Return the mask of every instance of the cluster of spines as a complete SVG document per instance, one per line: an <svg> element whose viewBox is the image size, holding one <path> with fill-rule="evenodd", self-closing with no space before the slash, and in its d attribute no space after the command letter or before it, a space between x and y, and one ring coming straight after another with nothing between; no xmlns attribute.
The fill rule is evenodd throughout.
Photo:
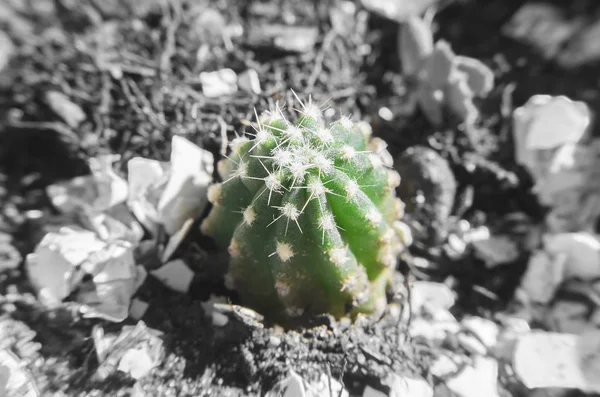
<svg viewBox="0 0 600 397"><path fill-rule="evenodd" d="M338 316L357 306L369 311L383 293L401 244L391 225L400 215L402 206L392 193L401 180L396 172L385 167L377 153L369 151L369 129L344 117L328 126L324 122L321 109L311 102L301 103L299 120L295 124L287 120L279 107L258 117L253 133L232 140L230 156L220 162L218 169L223 181L209 188L209 199L215 206L202 225L203 232L214 237L222 246L228 246L231 257L228 283L261 310L282 310L289 316L300 315L307 306L312 311L332 312Z"/></svg>

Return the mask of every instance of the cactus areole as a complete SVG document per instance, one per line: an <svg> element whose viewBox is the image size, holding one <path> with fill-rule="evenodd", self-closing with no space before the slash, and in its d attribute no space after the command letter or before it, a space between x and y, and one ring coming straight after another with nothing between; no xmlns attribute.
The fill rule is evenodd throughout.
<svg viewBox="0 0 600 397"><path fill-rule="evenodd" d="M208 195L213 207L201 227L203 233L213 237L222 248L227 247L231 257L225 284L239 293L242 303L279 321L287 321L300 316L328 313L336 317L364 312L378 312L386 306L385 291L391 280L397 257L404 246L398 222L404 205L394 194L401 178L398 173L384 166L384 161L375 149L377 138L371 139L369 125L353 122L345 117L327 126L318 105L304 103L297 122L293 123L284 118L279 109L262 114L249 137L240 137L231 142L231 154L217 165L223 182L210 186Z"/></svg>

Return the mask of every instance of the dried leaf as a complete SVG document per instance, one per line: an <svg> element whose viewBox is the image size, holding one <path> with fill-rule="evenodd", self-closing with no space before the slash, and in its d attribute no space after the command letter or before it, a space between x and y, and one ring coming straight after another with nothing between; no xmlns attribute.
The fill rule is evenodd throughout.
<svg viewBox="0 0 600 397"><path fill-rule="evenodd" d="M482 97L486 95L492 90L494 82L494 72L486 65L477 59L463 56L456 56L455 60L458 70L466 74L467 78L467 83L471 91L475 96Z"/></svg>
<svg viewBox="0 0 600 397"><path fill-rule="evenodd" d="M423 67L425 60L432 52L434 47L433 36L430 26L422 19L415 17L410 17L401 27L399 37L399 51L402 68L404 75L417 77L423 71Z"/></svg>
<svg viewBox="0 0 600 397"><path fill-rule="evenodd" d="M434 48L430 55L427 59L425 63L426 80L427 84L431 86L433 90L443 90L448 81L455 66L454 61L455 55L450 46L447 42L441 40L436 43Z"/></svg>

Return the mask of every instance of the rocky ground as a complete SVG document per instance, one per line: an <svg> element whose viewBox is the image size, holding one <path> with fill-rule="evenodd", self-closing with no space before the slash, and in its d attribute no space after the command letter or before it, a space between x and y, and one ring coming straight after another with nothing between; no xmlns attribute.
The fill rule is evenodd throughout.
<svg viewBox="0 0 600 397"><path fill-rule="evenodd" d="M315 385L325 373L329 390L339 381L351 395L371 397L399 389L394 377L423 380L437 395L482 395L485 386L499 395L528 396L539 391L529 390L502 359L503 352L467 319L495 325L494 337L512 332L520 325L556 330L515 304L515 289L520 285L531 251L524 241L544 218L546 211L531 192L532 177L515 161L512 112L535 94L566 95L595 109L600 102L596 61L591 58L594 16L600 11L593 0L557 2L562 17L535 25L515 26L514 16L526 0L403 1L402 8L428 3L435 38L448 41L456 53L481 60L493 71L495 86L485 98L475 99L481 115L472 126L451 122L435 127L416 106L409 82L402 76L398 47L399 22L376 11L372 2L308 1L136 1L6 0L0 4L0 270L0 349L10 351L22 363L42 396L262 396L293 371ZM381 318L360 317L354 324L323 316L298 329L285 330L252 312L239 310L237 297L226 289L218 269L228 258L194 224L172 257L183 260L194 273L186 292L180 294L149 275L136 293L137 299L148 304L146 312L117 323L96 318L83 318L72 296L58 308L50 309L37 299L22 261L54 226L71 222L69 215L61 214L46 193L48 185L91 173L88 159L113 152L121 156L114 164L117 175L127 177L127 162L137 156L164 161L170 158L172 136L182 136L220 159L222 148L247 126L247 121L276 102L295 103L294 94L330 105L326 117L348 116L369 122L399 165L406 201L423 194L424 208L411 219L425 228L415 230L410 254L400 260L388 309ZM118 350L100 358L98 343L103 334L117 334L141 319L146 326L161 333L155 368L139 378L117 370ZM517 251L501 266L489 266L468 244L465 233L483 228L509 237ZM457 372L469 366L477 376L483 357L496 363L495 379L466 393L446 370L432 370L442 355L454 357ZM136 263L151 271L161 266L160 250L167 237L147 236L135 251ZM598 300L577 286L565 292L597 312ZM217 295L226 302L220 306L205 303ZM435 324L450 324L439 338ZM599 136L597 124L592 126L591 136Z"/></svg>

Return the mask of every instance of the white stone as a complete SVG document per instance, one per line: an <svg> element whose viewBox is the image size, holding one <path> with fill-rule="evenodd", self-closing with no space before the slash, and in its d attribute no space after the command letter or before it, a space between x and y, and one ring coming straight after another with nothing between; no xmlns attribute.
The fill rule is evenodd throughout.
<svg viewBox="0 0 600 397"><path fill-rule="evenodd" d="M146 268L142 265L137 265L136 268L136 274L134 283L133 288L133 293L137 292L138 289L142 286L146 279L148 274Z"/></svg>
<svg viewBox="0 0 600 397"><path fill-rule="evenodd" d="M560 65L566 68L575 68L591 62L597 61L600 57L600 48L598 44L600 37L600 25L595 19L593 22L575 33L570 39L564 49L558 54L557 61Z"/></svg>
<svg viewBox="0 0 600 397"><path fill-rule="evenodd" d="M456 376L448 380L446 384L449 389L459 397L478 397L482 396L491 397L499 397L497 388L498 364L495 359L484 357L475 357L473 365L467 366Z"/></svg>
<svg viewBox="0 0 600 397"><path fill-rule="evenodd" d="M52 205L64 213L70 213L84 211L91 214L97 214L125 201L127 199L128 191L127 181L116 174L112 167L112 163L120 158L112 154L89 159L92 174L78 177L51 185L46 188L46 192L52 203Z"/></svg>
<svg viewBox="0 0 600 397"><path fill-rule="evenodd" d="M128 206L136 217L145 228L153 234L156 234L159 221L157 207L160 194L165 187L158 188L166 183L168 165L155 160L152 160L139 157L135 157L128 161L128 178L129 192L127 202Z"/></svg>
<svg viewBox="0 0 600 397"><path fill-rule="evenodd" d="M307 393L307 397L348 397L350 393L348 393L340 382L332 377L322 372L320 379L316 382L306 384Z"/></svg>
<svg viewBox="0 0 600 397"><path fill-rule="evenodd" d="M497 341L499 332L498 325L492 321L479 317L473 316L469 316L462 319L461 323L464 328L476 335L479 339L488 349L494 347Z"/></svg>
<svg viewBox="0 0 600 397"><path fill-rule="evenodd" d="M517 163L524 165L535 174L535 170L548 166L552 158L552 153L547 157L547 152L565 145L579 142L584 135L590 123L590 112L587 106L582 102L575 102L564 96L534 95L525 105L515 110L513 114L513 129ZM542 165L538 163L542 160Z"/></svg>
<svg viewBox="0 0 600 397"><path fill-rule="evenodd" d="M427 8L436 4L439 0L406 0L400 1L378 0L361 0L362 5L369 11L394 21L399 22L405 21L407 19L412 16L421 15Z"/></svg>
<svg viewBox="0 0 600 397"><path fill-rule="evenodd" d="M275 385L273 389L268 392L264 397L348 397L349 395L341 383L322 372L319 381L311 383L307 381L291 369L287 377Z"/></svg>
<svg viewBox="0 0 600 397"><path fill-rule="evenodd" d="M471 244L475 251L475 254L483 260L488 268L492 268L498 265L511 262L517 259L519 252L516 243L507 236L501 235L497 236L491 236L486 239L472 241Z"/></svg>
<svg viewBox="0 0 600 397"><path fill-rule="evenodd" d="M188 291L194 275L193 271L189 268L183 260L179 259L167 263L158 269L151 272L152 275L161 281L164 285L173 290L181 293L185 293Z"/></svg>
<svg viewBox="0 0 600 397"><path fill-rule="evenodd" d="M305 390L304 381L296 372L290 370L288 376L284 379L275 385L273 389L268 392L265 397L309 397Z"/></svg>
<svg viewBox="0 0 600 397"><path fill-rule="evenodd" d="M157 206L159 218L170 236L180 230L188 219L194 219L201 215L208 203L207 193L209 184L211 183L214 166L214 158L212 153L200 148L181 136L174 136L172 140L171 165L171 174L168 182Z"/></svg>
<svg viewBox="0 0 600 397"><path fill-rule="evenodd" d="M232 69L226 68L217 71L200 73L200 80L202 87L203 94L207 97L214 98L231 95L238 91L237 82L238 78L235 72Z"/></svg>
<svg viewBox="0 0 600 397"><path fill-rule="evenodd" d="M411 322L409 330L409 335L413 338L420 337L435 343L440 343L446 338L448 334L454 334L458 332L461 326L456 322L451 322L429 321L422 318L414 318Z"/></svg>
<svg viewBox="0 0 600 397"><path fill-rule="evenodd" d="M123 356L119 362L118 370L129 374L133 379L139 379L147 375L156 365L145 349L129 349Z"/></svg>
<svg viewBox="0 0 600 397"><path fill-rule="evenodd" d="M430 305L438 309L449 309L455 304L455 294L448 286L442 283L425 281L415 281L412 286L411 296L412 310L417 312L420 311L424 304Z"/></svg>
<svg viewBox="0 0 600 397"><path fill-rule="evenodd" d="M587 319L588 308L585 302L563 300L559 300L550 308L549 319L551 329L558 332L573 334L580 334L587 330L595 327L596 326Z"/></svg>
<svg viewBox="0 0 600 397"><path fill-rule="evenodd" d="M13 397L11 396L26 397L39 397L40 395L33 378L27 370L25 363L17 356L8 349L0 349L0 396Z"/></svg>
<svg viewBox="0 0 600 397"><path fill-rule="evenodd" d="M401 376L397 374L393 374L384 381L390 388L390 392L389 397L402 397L406 396L415 397L433 397L433 389L424 379Z"/></svg>
<svg viewBox="0 0 600 397"><path fill-rule="evenodd" d="M513 366L516 374L527 388L546 388L555 387L587 390L588 386L580 365L580 355L578 351L579 337L571 334L554 333L538 331L534 331L528 334L522 335L517 342L513 360Z"/></svg>
<svg viewBox="0 0 600 397"><path fill-rule="evenodd" d="M459 364L463 356L455 353L447 352L437 357L431 366L429 370L433 376L440 378L444 378L450 375L458 372L459 368Z"/></svg>
<svg viewBox="0 0 600 397"><path fill-rule="evenodd" d="M542 251L537 251L531 257L529 261L527 270L521 281L521 287L531 301L544 304L548 303L554 295L558 287L563 282L564 269L566 260L566 256L562 255L552 259L548 254Z"/></svg>
<svg viewBox="0 0 600 397"><path fill-rule="evenodd" d="M585 332L580 335L577 342L578 362L583 374L583 376L586 381L586 387L585 391L596 393L600 393L600 377L597 375L600 374L600 329L594 329Z"/></svg>
<svg viewBox="0 0 600 397"><path fill-rule="evenodd" d="M388 395L367 385L364 390L363 393L362 397L388 397Z"/></svg>
<svg viewBox="0 0 600 397"><path fill-rule="evenodd" d="M224 327L229 321L229 317L226 315L222 313L216 311L212 311L212 322L214 326L219 327Z"/></svg>
<svg viewBox="0 0 600 397"><path fill-rule="evenodd" d="M135 221L130 213L117 213L113 216L106 213L101 213L87 217L82 214L80 216L82 224L87 228L93 231L103 240L108 242L120 240L126 241L137 245L143 237L144 232L140 224ZM121 207L119 205L113 208Z"/></svg>
<svg viewBox="0 0 600 397"><path fill-rule="evenodd" d="M472 335L464 333L459 333L457 336L458 343L468 352L473 355L477 355L482 356L486 355L487 349L485 345L475 337Z"/></svg>
<svg viewBox="0 0 600 397"><path fill-rule="evenodd" d="M145 376L158 364L163 351L162 332L147 327L143 321L139 321L135 326L124 326L119 334L105 334L103 329L99 326L95 326L92 332L97 355L100 366L97 371L105 376L114 371L114 368L127 373L135 379L138 379Z"/></svg>
<svg viewBox="0 0 600 397"><path fill-rule="evenodd" d="M8 65L15 52L15 46L10 38L10 36L3 31L0 30L0 72Z"/></svg>
<svg viewBox="0 0 600 397"><path fill-rule="evenodd" d="M26 257L26 267L29 279L33 287L37 292L43 303L51 307L59 305L62 300L68 296L83 276L82 272L78 270L78 266L82 265L92 253L106 248L106 243L98 239L94 233L75 227L63 227L56 233L47 233L32 253Z"/></svg>
<svg viewBox="0 0 600 397"><path fill-rule="evenodd" d="M115 242L107 245L104 249L91 254L81 266L83 272L92 276L94 289L81 289L76 296L76 300L84 305L80 310L85 318L103 318L110 321L119 322L125 320L128 316L131 298L135 291L136 281L138 274L133 256L133 249L130 243L123 242Z"/></svg>
<svg viewBox="0 0 600 397"><path fill-rule="evenodd" d="M510 20L502 29L502 33L521 42L531 45L546 58L551 58L563 55L561 49L571 36L581 28L584 18L567 18L561 7L555 3L538 2L524 3L514 14Z"/></svg>
<svg viewBox="0 0 600 397"><path fill-rule="evenodd" d="M165 263L170 260L172 256L185 238L191 229L194 223L194 219L188 219L177 232L170 237L161 257L161 262Z"/></svg>
<svg viewBox="0 0 600 397"><path fill-rule="evenodd" d="M258 74L254 69L249 69L239 75L238 80L238 84L243 90L259 95L262 91Z"/></svg>
<svg viewBox="0 0 600 397"><path fill-rule="evenodd" d="M574 143L579 141L583 135L590 122L589 110L575 103L566 97L559 96L559 97L550 98L546 104L537 111L535 117L531 120L530 129L526 145L528 149L552 149L568 143Z"/></svg>
<svg viewBox="0 0 600 397"><path fill-rule="evenodd" d="M545 251L553 255L557 255L562 254L566 255L566 262L564 272L564 278L577 278L587 280L600 277L600 241L596 235L585 232L577 233L564 233L553 235L547 235L543 237Z"/></svg>

